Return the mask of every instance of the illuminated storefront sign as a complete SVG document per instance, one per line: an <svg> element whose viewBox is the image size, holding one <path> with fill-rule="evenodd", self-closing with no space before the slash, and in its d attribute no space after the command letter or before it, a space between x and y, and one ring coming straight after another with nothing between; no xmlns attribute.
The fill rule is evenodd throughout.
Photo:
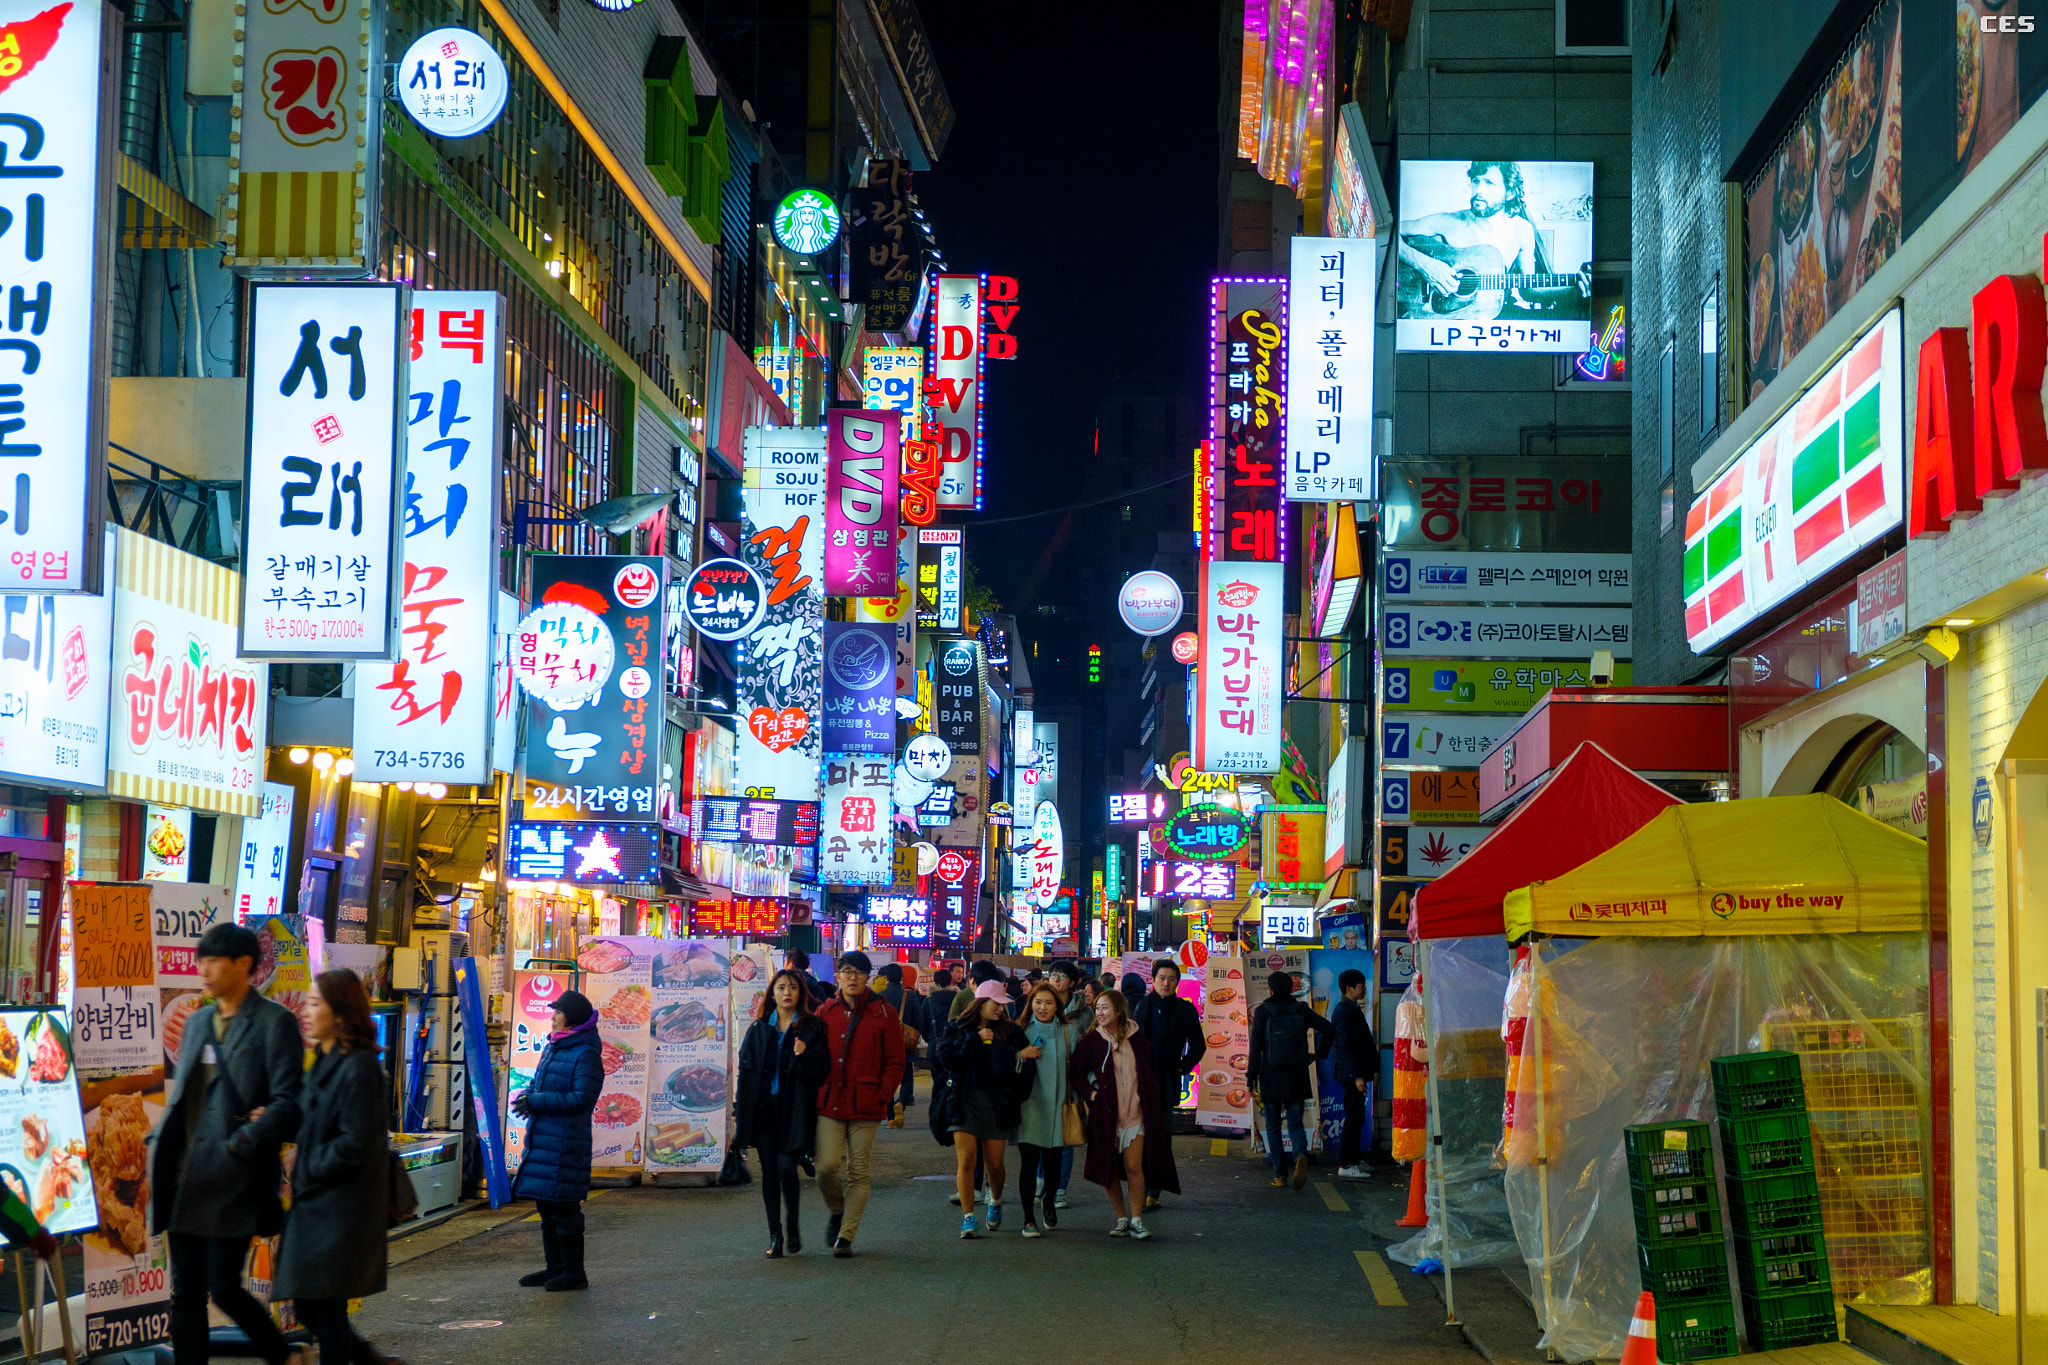
<svg viewBox="0 0 2048 1365"><path fill-rule="evenodd" d="M780 938L786 933L790 919L790 902L782 898L742 898L730 900L698 900L692 904L689 916L691 936L706 937Z"/></svg>
<svg viewBox="0 0 2048 1365"><path fill-rule="evenodd" d="M742 558L768 588L767 611L739 646L737 784L743 792L813 802L819 795L820 728L815 722L823 704L823 675L825 430L749 426L745 434Z"/></svg>
<svg viewBox="0 0 2048 1365"><path fill-rule="evenodd" d="M1150 860L1142 879L1145 894L1153 896L1230 900L1237 896L1239 864L1229 861L1201 862L1169 860Z"/></svg>
<svg viewBox="0 0 2048 1365"><path fill-rule="evenodd" d="M1291 244L1286 385L1286 498L1297 501L1352 501L1370 498L1376 282L1374 241L1331 237L1295 237Z"/></svg>
<svg viewBox="0 0 2048 1365"><path fill-rule="evenodd" d="M982 402L983 348L980 277L975 275L939 274L930 335L932 339L932 373L926 385L926 399L937 434L942 471L937 503L940 507L981 509L982 499Z"/></svg>
<svg viewBox="0 0 2048 1365"><path fill-rule="evenodd" d="M1284 536L1281 479L1284 460L1285 398L1287 367L1287 282L1283 279L1219 277L1211 285L1211 425L1208 523L1204 535L1204 558L1268 562L1280 560Z"/></svg>
<svg viewBox="0 0 2048 1365"><path fill-rule="evenodd" d="M514 879L608 884L612 883L649 884L658 882L658 831L650 825L570 822L514 822L509 825L508 876Z"/></svg>
<svg viewBox="0 0 2048 1365"><path fill-rule="evenodd" d="M894 589L898 510L899 422L888 412L833 409L826 416L828 438L826 468L824 576L826 594L833 596L889 595Z"/></svg>
<svg viewBox="0 0 2048 1365"><path fill-rule="evenodd" d="M691 838L712 843L747 843L772 846L807 847L817 844L819 833L819 803L742 797L698 796L692 801Z"/></svg>
<svg viewBox="0 0 2048 1365"><path fill-rule="evenodd" d="M785 249L801 256L810 256L826 250L839 236L842 214L831 196L814 187L800 187L785 195L773 213L773 229L777 242Z"/></svg>
<svg viewBox="0 0 2048 1365"><path fill-rule="evenodd" d="M1319 889L1324 883L1325 808L1321 806L1264 806L1258 812L1261 825L1260 863L1261 881L1267 890L1294 890Z"/></svg>
<svg viewBox="0 0 2048 1365"><path fill-rule="evenodd" d="M1283 582L1284 568L1279 563L1203 562L1200 571L1200 653L1203 663L1196 674L1193 764L1201 770L1243 773L1279 772L1281 756Z"/></svg>
<svg viewBox="0 0 2048 1365"><path fill-rule="evenodd" d="M1187 807L1173 816L1166 824L1166 843L1171 852L1181 858L1193 861L1212 861L1236 858L1249 843L1251 828L1240 813L1213 803L1199 803Z"/></svg>
<svg viewBox="0 0 2048 1365"><path fill-rule="evenodd" d="M460 27L444 27L424 33L408 47L397 69L398 94L405 111L427 132L444 138L463 138L482 133L494 123L505 106L510 84L503 58L482 36Z"/></svg>
<svg viewBox="0 0 2048 1365"><path fill-rule="evenodd" d="M1108 818L1111 823L1144 823L1151 819L1165 818L1166 799L1164 793L1131 792L1127 793L1111 793L1108 798L1109 812Z"/></svg>
<svg viewBox="0 0 2048 1365"><path fill-rule="evenodd" d="M821 883L836 885L890 885L893 881L893 759L888 754L826 753L822 802L822 834L818 846L818 877Z"/></svg>
<svg viewBox="0 0 2048 1365"><path fill-rule="evenodd" d="M870 927L874 941L880 943L928 945L932 942L931 908L927 898L892 894L867 896L863 918Z"/></svg>

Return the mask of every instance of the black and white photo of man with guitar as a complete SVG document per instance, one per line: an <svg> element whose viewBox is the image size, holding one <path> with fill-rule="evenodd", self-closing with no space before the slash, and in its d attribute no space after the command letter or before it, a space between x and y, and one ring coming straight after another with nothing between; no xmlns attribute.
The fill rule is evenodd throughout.
<svg viewBox="0 0 2048 1365"><path fill-rule="evenodd" d="M1583 352L1590 340L1592 164L1584 163L1480 161L1409 161L1401 163L1401 218L1398 231L1397 346L1403 351Z"/></svg>

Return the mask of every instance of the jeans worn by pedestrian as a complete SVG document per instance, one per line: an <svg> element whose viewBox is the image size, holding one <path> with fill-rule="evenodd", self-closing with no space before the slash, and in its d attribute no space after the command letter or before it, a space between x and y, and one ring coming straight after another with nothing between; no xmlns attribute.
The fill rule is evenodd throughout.
<svg viewBox="0 0 2048 1365"><path fill-rule="evenodd" d="M1308 1149L1303 1120L1304 1101L1297 1100L1284 1103L1268 1102L1263 1104L1270 1160L1277 1174L1283 1176L1287 1175L1295 1158L1305 1155ZM1291 1147L1283 1150L1281 1143L1281 1128L1283 1111Z"/></svg>
<svg viewBox="0 0 2048 1365"><path fill-rule="evenodd" d="M821 1117L817 1124L817 1166L820 1192L837 1228L837 1236L849 1242L855 1238L871 1192L870 1165L880 1123L872 1120L839 1120Z"/></svg>

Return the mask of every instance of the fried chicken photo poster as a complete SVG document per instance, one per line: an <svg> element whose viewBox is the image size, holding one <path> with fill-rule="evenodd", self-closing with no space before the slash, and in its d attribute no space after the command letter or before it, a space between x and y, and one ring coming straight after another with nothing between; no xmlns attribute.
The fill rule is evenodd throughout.
<svg viewBox="0 0 2048 1365"><path fill-rule="evenodd" d="M609 936L586 939L577 956L582 991L596 1008L604 1077L593 1118L592 1168L607 1174L625 1174L644 1167L643 1141L650 1054L650 1020L653 1010L651 979L658 950L670 944L655 938Z"/></svg>
<svg viewBox="0 0 2048 1365"><path fill-rule="evenodd" d="M647 1133L649 1170L665 1172L717 1172L723 1164L728 1134L731 1022L737 995L749 998L764 982L761 957L733 953L722 939L661 942L653 964L654 1011Z"/></svg>

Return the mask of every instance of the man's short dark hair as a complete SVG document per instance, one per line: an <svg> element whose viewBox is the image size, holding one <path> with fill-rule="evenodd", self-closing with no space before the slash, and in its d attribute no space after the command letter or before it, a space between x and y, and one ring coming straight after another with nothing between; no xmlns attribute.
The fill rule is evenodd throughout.
<svg viewBox="0 0 2048 1365"><path fill-rule="evenodd" d="M1003 978L1003 973L991 962L984 960L977 960L971 964L969 971L970 979L977 984Z"/></svg>
<svg viewBox="0 0 2048 1365"><path fill-rule="evenodd" d="M850 950L840 955L837 961L837 968L854 968L865 974L873 974L872 960L864 953L857 950Z"/></svg>
<svg viewBox="0 0 2048 1365"><path fill-rule="evenodd" d="M883 964L878 970L878 975L891 984L900 984L903 974L901 964L891 962Z"/></svg>
<svg viewBox="0 0 2048 1365"><path fill-rule="evenodd" d="M1285 971L1273 971L1268 978L1269 991L1276 997L1291 997L1294 990L1294 982L1291 974Z"/></svg>
<svg viewBox="0 0 2048 1365"><path fill-rule="evenodd" d="M1352 987L1362 987L1366 985L1367 981L1364 973L1355 968L1342 971L1338 979L1340 993L1349 991Z"/></svg>
<svg viewBox="0 0 2048 1365"><path fill-rule="evenodd" d="M258 935L246 926L232 923L218 923L208 928L198 942L195 952L197 958L210 957L232 959L246 957L251 960L251 970L262 959Z"/></svg>
<svg viewBox="0 0 2048 1365"><path fill-rule="evenodd" d="M1180 969L1177 963L1171 959L1163 958L1154 962L1151 973L1152 978L1155 982L1161 970L1172 970L1178 978L1181 974Z"/></svg>
<svg viewBox="0 0 2048 1365"><path fill-rule="evenodd" d="M1060 959L1051 963L1047 970L1049 975L1058 975L1066 977L1070 982L1077 982L1081 980L1083 975L1080 968L1070 960Z"/></svg>
<svg viewBox="0 0 2048 1365"><path fill-rule="evenodd" d="M810 966L810 956L805 950L798 948L790 948L785 953L785 963L799 971L808 971Z"/></svg>

